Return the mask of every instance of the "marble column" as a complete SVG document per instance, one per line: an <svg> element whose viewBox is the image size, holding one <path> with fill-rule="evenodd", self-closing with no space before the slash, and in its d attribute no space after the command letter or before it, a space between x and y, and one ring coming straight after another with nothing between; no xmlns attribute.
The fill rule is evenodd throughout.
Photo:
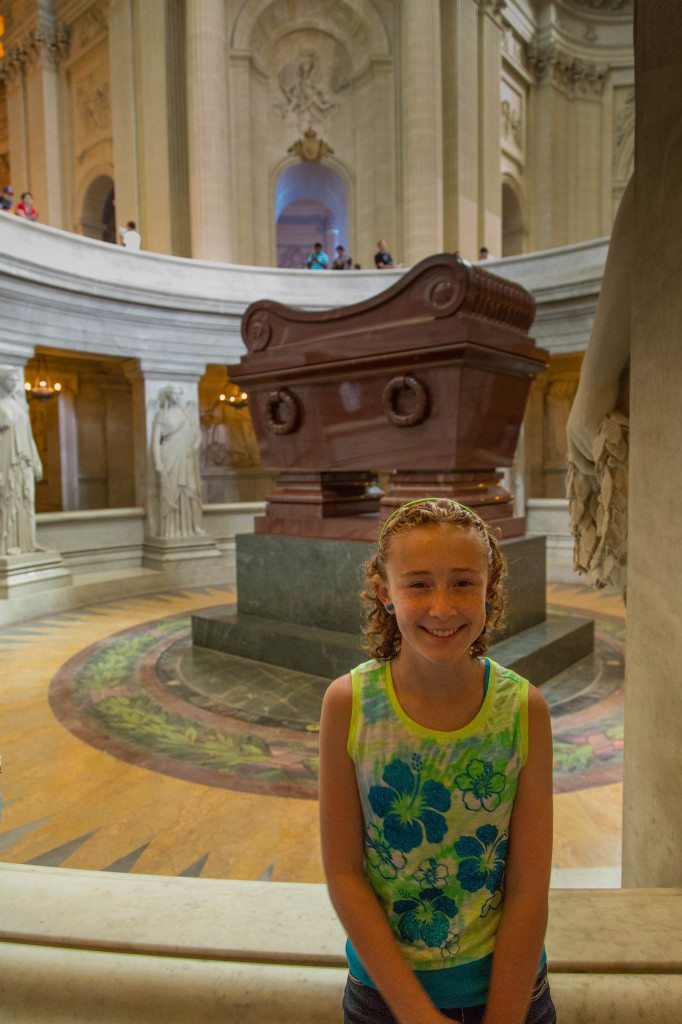
<svg viewBox="0 0 682 1024"><path fill-rule="evenodd" d="M12 178L17 202L22 191L31 191L42 222L58 227L64 227L64 199L62 185L62 158L60 132L61 121L60 114L58 65L69 48L65 30L50 19L44 25L40 19L26 36L10 48L2 64L6 87Z"/></svg>
<svg viewBox="0 0 682 1024"><path fill-rule="evenodd" d="M196 436L200 436L198 401L198 382L202 373L190 376L186 372L175 374L170 370L163 372L148 369L138 360L130 360L123 364L124 372L132 383L135 505L145 508L146 520L143 560L144 567L161 570L169 564L180 560L219 556L219 552L213 539L207 536L200 527L201 515L200 511L193 527L185 531L175 530L173 536L167 536L162 517L162 484L156 467L153 446L155 420L161 409L162 391L170 387L178 390L179 403L188 416L189 426L194 426ZM178 479L184 477L183 487L190 488L192 483L185 467L177 472ZM198 444L196 454L196 475L200 487ZM193 441L188 437L188 446Z"/></svg>
<svg viewBox="0 0 682 1024"><path fill-rule="evenodd" d="M25 69L25 95L28 150L30 179L25 188L31 191L42 222L58 228L65 228L62 179L62 157L60 141L60 128L61 122L59 96L58 63L59 55L54 30L43 35Z"/></svg>
<svg viewBox="0 0 682 1024"><path fill-rule="evenodd" d="M458 251L467 259L476 259L480 245L478 216L479 154L478 135L479 129L478 22L477 0L441 0L442 31L443 109L444 222L444 249L451 252Z"/></svg>
<svg viewBox="0 0 682 1024"><path fill-rule="evenodd" d="M679 588L682 577L682 538L680 534L680 454L682 450L682 346L679 341L682 310L679 269L682 264L682 68L679 57L682 41L682 14L678 0L661 0L638 6L635 37L636 103L634 258L632 295L630 488L624 772L623 886L682 886L682 802L678 791L682 772L682 682L680 672L682 645Z"/></svg>
<svg viewBox="0 0 682 1024"><path fill-rule="evenodd" d="M234 154L233 165L239 202L235 211L237 219L236 232L236 252L232 255L241 263L252 266L255 262L254 253L253 186L251 145L242 144ZM234 101L234 137L244 140L250 139L251 123L251 52L231 54L229 76L230 94Z"/></svg>
<svg viewBox="0 0 682 1024"><path fill-rule="evenodd" d="M138 146L140 192L143 200L141 214L143 233L143 248L156 252L172 254L172 222L170 192L169 116L167 89L166 14L166 0L145 0L137 5L136 74L136 99L139 125Z"/></svg>
<svg viewBox="0 0 682 1024"><path fill-rule="evenodd" d="M109 0L108 27L111 103L111 115L113 142L117 227L124 226L131 219L139 225L144 239L147 218L141 218L139 198L136 97L133 24L133 0Z"/></svg>
<svg viewBox="0 0 682 1024"><path fill-rule="evenodd" d="M9 139L11 158L11 173L15 191L16 202L21 192L25 190L21 183L29 182L26 113L22 65L18 62L9 62L6 57L4 75L5 82Z"/></svg>
<svg viewBox="0 0 682 1024"><path fill-rule="evenodd" d="M502 256L502 197L500 183L501 153L500 134L500 91L502 28L499 12L504 5L500 0L480 0L479 9L479 133L478 137L479 153L479 176L478 221L479 246L487 246L492 256Z"/></svg>
<svg viewBox="0 0 682 1024"><path fill-rule="evenodd" d="M231 174L229 144L229 102L227 80L228 43L224 0L187 0L186 15L186 64L188 113L189 194L191 217L192 257L227 262L233 259L233 248L231 205Z"/></svg>
<svg viewBox="0 0 682 1024"><path fill-rule="evenodd" d="M402 181L403 249L401 253L393 249L393 257L411 265L443 248L443 152L440 35L440 0L405 0L401 5L401 62L400 71L403 133L402 142Z"/></svg>

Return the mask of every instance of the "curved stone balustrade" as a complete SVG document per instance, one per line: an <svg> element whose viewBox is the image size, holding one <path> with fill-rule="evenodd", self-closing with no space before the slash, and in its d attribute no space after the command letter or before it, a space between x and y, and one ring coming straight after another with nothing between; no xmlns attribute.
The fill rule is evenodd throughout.
<svg viewBox="0 0 682 1024"><path fill-rule="evenodd" d="M32 356L36 344L72 351L140 359L143 370L203 373L206 364L235 362L245 350L240 335L240 316L251 301L267 297L314 309L342 305L375 295L399 277L402 271L358 271L312 275L310 271L225 265L144 252L136 253L112 245L0 214L0 355L21 364Z"/></svg>
<svg viewBox="0 0 682 1024"><path fill-rule="evenodd" d="M141 359L142 369L202 374L207 363L234 363L245 350L240 335L240 316L253 300L270 299L311 309L322 309L355 303L371 297L397 281L404 270L335 272L312 274L308 271L226 265L143 252L138 253L0 213L0 359L22 365L33 355L35 344L77 352ZM584 349L588 338L601 281L608 240L601 240L487 263L494 273L520 283L534 295L538 308L533 332L539 344L553 352Z"/></svg>
<svg viewBox="0 0 682 1024"><path fill-rule="evenodd" d="M0 927L0 1001L11 1024L88 1024L95 1019L105 1024L182 1024L189 1019L198 1024L227 1020L234 1024L339 1024L345 972L344 934L322 885L131 875L8 864L0 865L3 911ZM682 984L682 890L552 890L546 945L555 1000L561 1024L602 1024L606 1020L637 1024L644 1018L662 1024L678 1024Z"/></svg>

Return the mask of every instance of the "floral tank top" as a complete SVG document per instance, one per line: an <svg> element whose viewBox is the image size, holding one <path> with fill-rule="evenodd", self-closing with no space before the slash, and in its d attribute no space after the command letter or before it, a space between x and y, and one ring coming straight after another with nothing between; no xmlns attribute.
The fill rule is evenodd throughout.
<svg viewBox="0 0 682 1024"><path fill-rule="evenodd" d="M446 967L461 967L465 990L473 981L477 961L490 963L503 897L503 879L510 817L520 769L526 761L528 745L528 681L486 659L486 693L478 714L466 727L450 733L426 729L409 718L396 699L389 662L369 661L352 671L353 704L347 751L354 762L365 822L365 868L401 950L414 971L430 973ZM349 942L350 972L372 985Z"/></svg>

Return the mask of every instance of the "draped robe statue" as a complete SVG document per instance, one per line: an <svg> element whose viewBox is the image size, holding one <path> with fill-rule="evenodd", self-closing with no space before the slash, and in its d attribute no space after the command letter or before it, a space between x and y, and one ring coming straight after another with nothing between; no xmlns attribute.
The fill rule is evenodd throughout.
<svg viewBox="0 0 682 1024"><path fill-rule="evenodd" d="M580 382L567 425L569 464L567 483L572 532L575 538L574 568L586 574L587 582L598 588L625 595L627 571L629 415L629 369L634 248L634 182L631 178L623 195L614 224L593 328L581 370Z"/></svg>
<svg viewBox="0 0 682 1024"><path fill-rule="evenodd" d="M35 481L42 479L42 466L32 433L28 407L23 386L22 374L15 367L0 367L0 556L13 555L45 550L36 543L35 522Z"/></svg>
<svg viewBox="0 0 682 1024"><path fill-rule="evenodd" d="M201 524L202 507L199 456L201 433L196 410L188 404L182 405L182 388L169 386L161 389L158 396L159 408L153 420L151 436L151 455L157 479L157 489L159 512L158 535L164 538L178 538L204 534Z"/></svg>

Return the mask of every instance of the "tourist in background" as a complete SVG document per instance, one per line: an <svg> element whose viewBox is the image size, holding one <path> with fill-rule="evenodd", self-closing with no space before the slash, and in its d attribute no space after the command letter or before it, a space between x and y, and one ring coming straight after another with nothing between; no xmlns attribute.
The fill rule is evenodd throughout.
<svg viewBox="0 0 682 1024"><path fill-rule="evenodd" d="M318 242L314 244L314 251L309 256L307 260L307 268L313 270L326 270L329 266L329 262L327 254L323 250L322 243Z"/></svg>
<svg viewBox="0 0 682 1024"><path fill-rule="evenodd" d="M127 227L120 226L119 231L123 245L128 249L132 251L139 251L141 247L141 237L136 228L136 223L132 220L127 222Z"/></svg>
<svg viewBox="0 0 682 1024"><path fill-rule="evenodd" d="M383 239L377 242L378 248L378 252L375 254L374 259L377 269L385 269L394 267L394 263L391 255L386 248L386 243Z"/></svg>
<svg viewBox="0 0 682 1024"><path fill-rule="evenodd" d="M8 185L4 186L0 195L0 211L8 212L12 212L13 204L14 191L12 187Z"/></svg>
<svg viewBox="0 0 682 1024"><path fill-rule="evenodd" d="M337 270L347 270L352 268L352 260L350 256L346 254L343 245L336 246L336 257L332 265L332 269Z"/></svg>
<svg viewBox="0 0 682 1024"><path fill-rule="evenodd" d="M21 196L21 200L17 205L15 211L16 215L34 221L38 221L38 215L37 211L33 205L33 198L30 192L24 192Z"/></svg>

